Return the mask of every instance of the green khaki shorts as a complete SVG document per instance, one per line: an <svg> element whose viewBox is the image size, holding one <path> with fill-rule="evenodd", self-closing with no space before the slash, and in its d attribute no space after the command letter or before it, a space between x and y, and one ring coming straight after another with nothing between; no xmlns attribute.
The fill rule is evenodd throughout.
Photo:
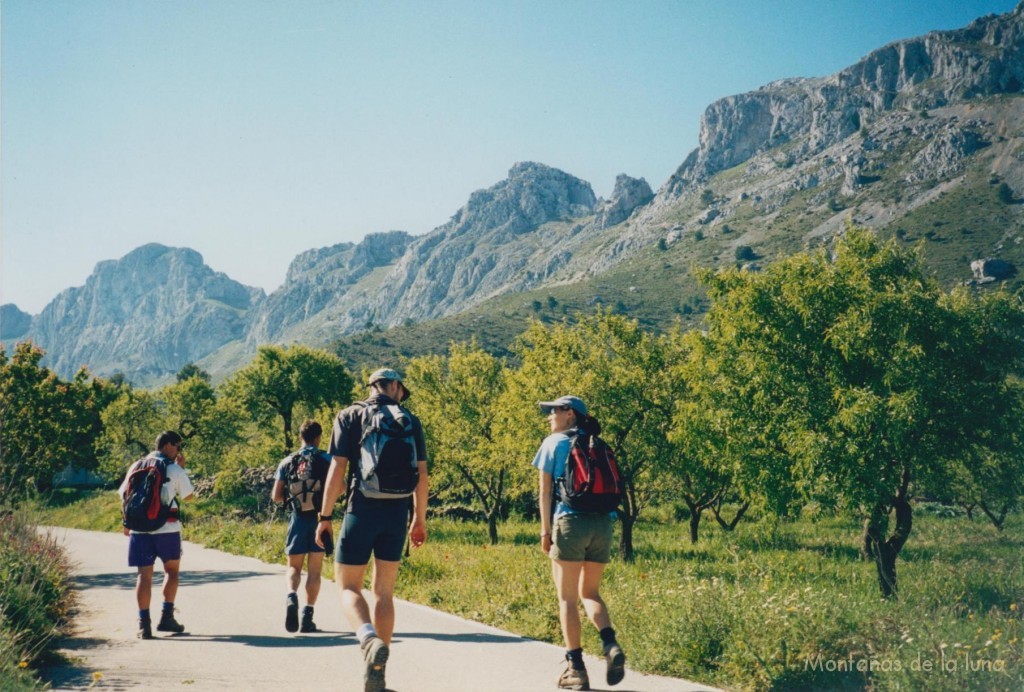
<svg viewBox="0 0 1024 692"><path fill-rule="evenodd" d="M601 563L608 563L610 559L613 531L613 519L607 514L590 513L586 514L568 514L557 517L554 522L550 557L557 560L572 562L583 561Z"/></svg>

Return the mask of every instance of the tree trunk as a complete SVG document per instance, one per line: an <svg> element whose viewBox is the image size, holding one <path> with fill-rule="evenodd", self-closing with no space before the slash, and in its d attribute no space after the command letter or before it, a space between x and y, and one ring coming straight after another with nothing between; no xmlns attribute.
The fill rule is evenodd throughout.
<svg viewBox="0 0 1024 692"><path fill-rule="evenodd" d="M620 554L624 562L630 563L634 561L633 538L633 526L636 519L625 512L620 513L621 525L620 548Z"/></svg>
<svg viewBox="0 0 1024 692"><path fill-rule="evenodd" d="M698 542L699 534L699 526L702 514L704 508L700 505L690 506L690 515L689 524L691 544L695 544Z"/></svg>
<svg viewBox="0 0 1024 692"><path fill-rule="evenodd" d="M721 508L721 503L716 503L711 506L715 519L720 526L727 531L733 531L745 513L749 509L750 503L746 501L738 510L732 521L726 522L722 517L720 512Z"/></svg>
<svg viewBox="0 0 1024 692"><path fill-rule="evenodd" d="M881 532L874 530L874 523L872 517L864 518L862 535L861 554L862 560L866 562L874 559L875 555L876 534Z"/></svg>
<svg viewBox="0 0 1024 692"><path fill-rule="evenodd" d="M999 531L1002 532L1004 528L1004 523L1009 510L1009 505L1004 505L998 516L992 511L988 507L987 503L981 502L979 506L985 514Z"/></svg>
<svg viewBox="0 0 1024 692"><path fill-rule="evenodd" d="M973 521L974 517L973 512L974 508L974 504L968 504L964 503L960 505L964 510L968 519Z"/></svg>
<svg viewBox="0 0 1024 692"><path fill-rule="evenodd" d="M487 514L488 532L491 546L498 544L498 533L497 524L499 516L499 509L496 503Z"/></svg>
<svg viewBox="0 0 1024 692"><path fill-rule="evenodd" d="M912 507L902 491L893 504L896 517L896 526L892 534L887 540L883 540L884 524L888 514L884 508L879 508L868 521L870 525L866 525L866 534L871 543L877 571L880 588L883 598L898 598L898 588L896 560L910 534L912 526Z"/></svg>
<svg viewBox="0 0 1024 692"><path fill-rule="evenodd" d="M624 562L632 562L634 558L633 533L633 528L637 515L635 490L629 479L625 479L622 508L618 513L621 520L622 528L620 538L620 555Z"/></svg>
<svg viewBox="0 0 1024 692"><path fill-rule="evenodd" d="M290 411L286 413L282 413L284 434L285 450L286 453L291 452L293 448L292 439L292 415Z"/></svg>

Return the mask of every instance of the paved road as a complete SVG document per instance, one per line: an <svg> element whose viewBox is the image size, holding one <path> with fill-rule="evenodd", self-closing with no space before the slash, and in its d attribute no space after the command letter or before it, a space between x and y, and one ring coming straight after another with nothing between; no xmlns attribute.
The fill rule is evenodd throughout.
<svg viewBox="0 0 1024 692"><path fill-rule="evenodd" d="M315 617L323 632L307 635L290 635L283 628L285 568L185 543L177 618L185 625L188 633L142 641L135 638L137 613L134 602L134 572L126 566L127 538L117 534L55 528L49 530L68 550L77 567L75 581L79 594L78 634L63 643L61 651L74 663L47 671L54 689L84 689L94 683L94 672L102 675L94 689L195 690L222 689L252 690L363 689L360 649L342 614L336 585L324 582ZM388 689L406 692L524 692L553 690L563 664L563 649L400 600L396 605L396 631L387 672ZM682 680L628 672L625 680L613 689L604 684L604 660L588 657L587 665L593 676L592 689L643 692L675 692L712 689ZM158 566L153 603L159 604L158 583L163 579Z"/></svg>

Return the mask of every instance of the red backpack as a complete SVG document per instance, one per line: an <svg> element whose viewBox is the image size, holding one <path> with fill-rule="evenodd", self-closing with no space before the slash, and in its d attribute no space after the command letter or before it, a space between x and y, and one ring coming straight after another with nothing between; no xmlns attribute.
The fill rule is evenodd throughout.
<svg viewBox="0 0 1024 692"><path fill-rule="evenodd" d="M161 503L161 488L167 480L167 469L168 461L151 455L136 462L130 471L122 504L122 525L128 529L141 532L151 532L163 526L169 520L177 520L177 508Z"/></svg>
<svg viewBox="0 0 1024 692"><path fill-rule="evenodd" d="M557 491L560 501L575 511L589 513L607 513L615 510L621 501L623 493L623 485L613 451L604 441L595 434L578 433L573 436L567 461L565 475L556 481Z"/></svg>

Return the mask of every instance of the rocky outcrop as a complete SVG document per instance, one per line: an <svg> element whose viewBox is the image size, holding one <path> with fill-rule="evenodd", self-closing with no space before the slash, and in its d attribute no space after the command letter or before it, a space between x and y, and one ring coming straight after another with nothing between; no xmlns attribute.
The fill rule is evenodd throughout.
<svg viewBox="0 0 1024 692"><path fill-rule="evenodd" d="M693 151L659 191L659 197L673 198L718 172L740 164L760 153L799 138L799 147L791 154L800 157L818 152L859 131L863 123L877 114L896 109L931 109L983 95L1018 93L1024 88L1024 2L1011 13L980 18L964 29L930 33L924 36L897 42L876 50L856 64L826 78L781 80L746 94L727 97L709 106L701 121L699 148Z"/></svg>
<svg viewBox="0 0 1024 692"><path fill-rule="evenodd" d="M974 279L974 282L979 284L1002 280L1009 278L1016 274L1016 267L1011 263L1003 259L997 258L986 258L972 261L970 265Z"/></svg>
<svg viewBox="0 0 1024 692"><path fill-rule="evenodd" d="M353 287L368 274L376 269L392 264L405 253L413 239L409 234L402 231L369 234L358 244L346 243L308 251L299 255L292 261L282 286L271 294L254 312L246 337L250 347L263 343L285 340L291 330L329 332L338 313L344 312L346 303L351 302L349 294Z"/></svg>
<svg viewBox="0 0 1024 692"><path fill-rule="evenodd" d="M15 304L5 304L0 307L0 341L13 340L17 340L25 336L31 327L32 320L32 316L19 309Z"/></svg>
<svg viewBox="0 0 1024 692"><path fill-rule="evenodd" d="M966 129L955 124L951 124L931 139L925 147L915 156L910 166L910 172L905 178L908 183L915 184L928 179L939 179L951 177L960 171L966 158L989 144L980 132L974 129ZM973 126L969 122L968 127Z"/></svg>
<svg viewBox="0 0 1024 692"><path fill-rule="evenodd" d="M199 252L149 243L116 260L100 262L83 286L62 291L34 320L27 336L46 350L44 363L63 376L69 376L85 364L97 375L107 375L119 371L135 382L148 382L175 373L185 363L199 359L244 334L250 309L264 299L262 290L247 287L206 266Z"/></svg>
<svg viewBox="0 0 1024 692"><path fill-rule="evenodd" d="M616 179L611 199L600 205L593 225L599 229L605 229L625 221L635 209L648 203L653 199L654 194L646 180L633 178L621 173Z"/></svg>
<svg viewBox="0 0 1024 692"><path fill-rule="evenodd" d="M506 179L489 188L472 193L466 205L456 212L449 222L420 237L411 240L399 258L396 253L386 255L395 262L385 275L369 285L358 283L345 292L338 292L320 311L331 318L322 322L321 331L329 328L336 336L374 325L395 326L408 320L419 321L461 311L495 294L523 288L541 280L569 260L565 253L543 251L553 245L553 239L531 235L540 227L553 222L566 222L593 214L596 198L589 183L542 164L526 162L513 165ZM312 278L322 275L322 267L309 274ZM276 292L267 303L272 305L277 298Z"/></svg>

